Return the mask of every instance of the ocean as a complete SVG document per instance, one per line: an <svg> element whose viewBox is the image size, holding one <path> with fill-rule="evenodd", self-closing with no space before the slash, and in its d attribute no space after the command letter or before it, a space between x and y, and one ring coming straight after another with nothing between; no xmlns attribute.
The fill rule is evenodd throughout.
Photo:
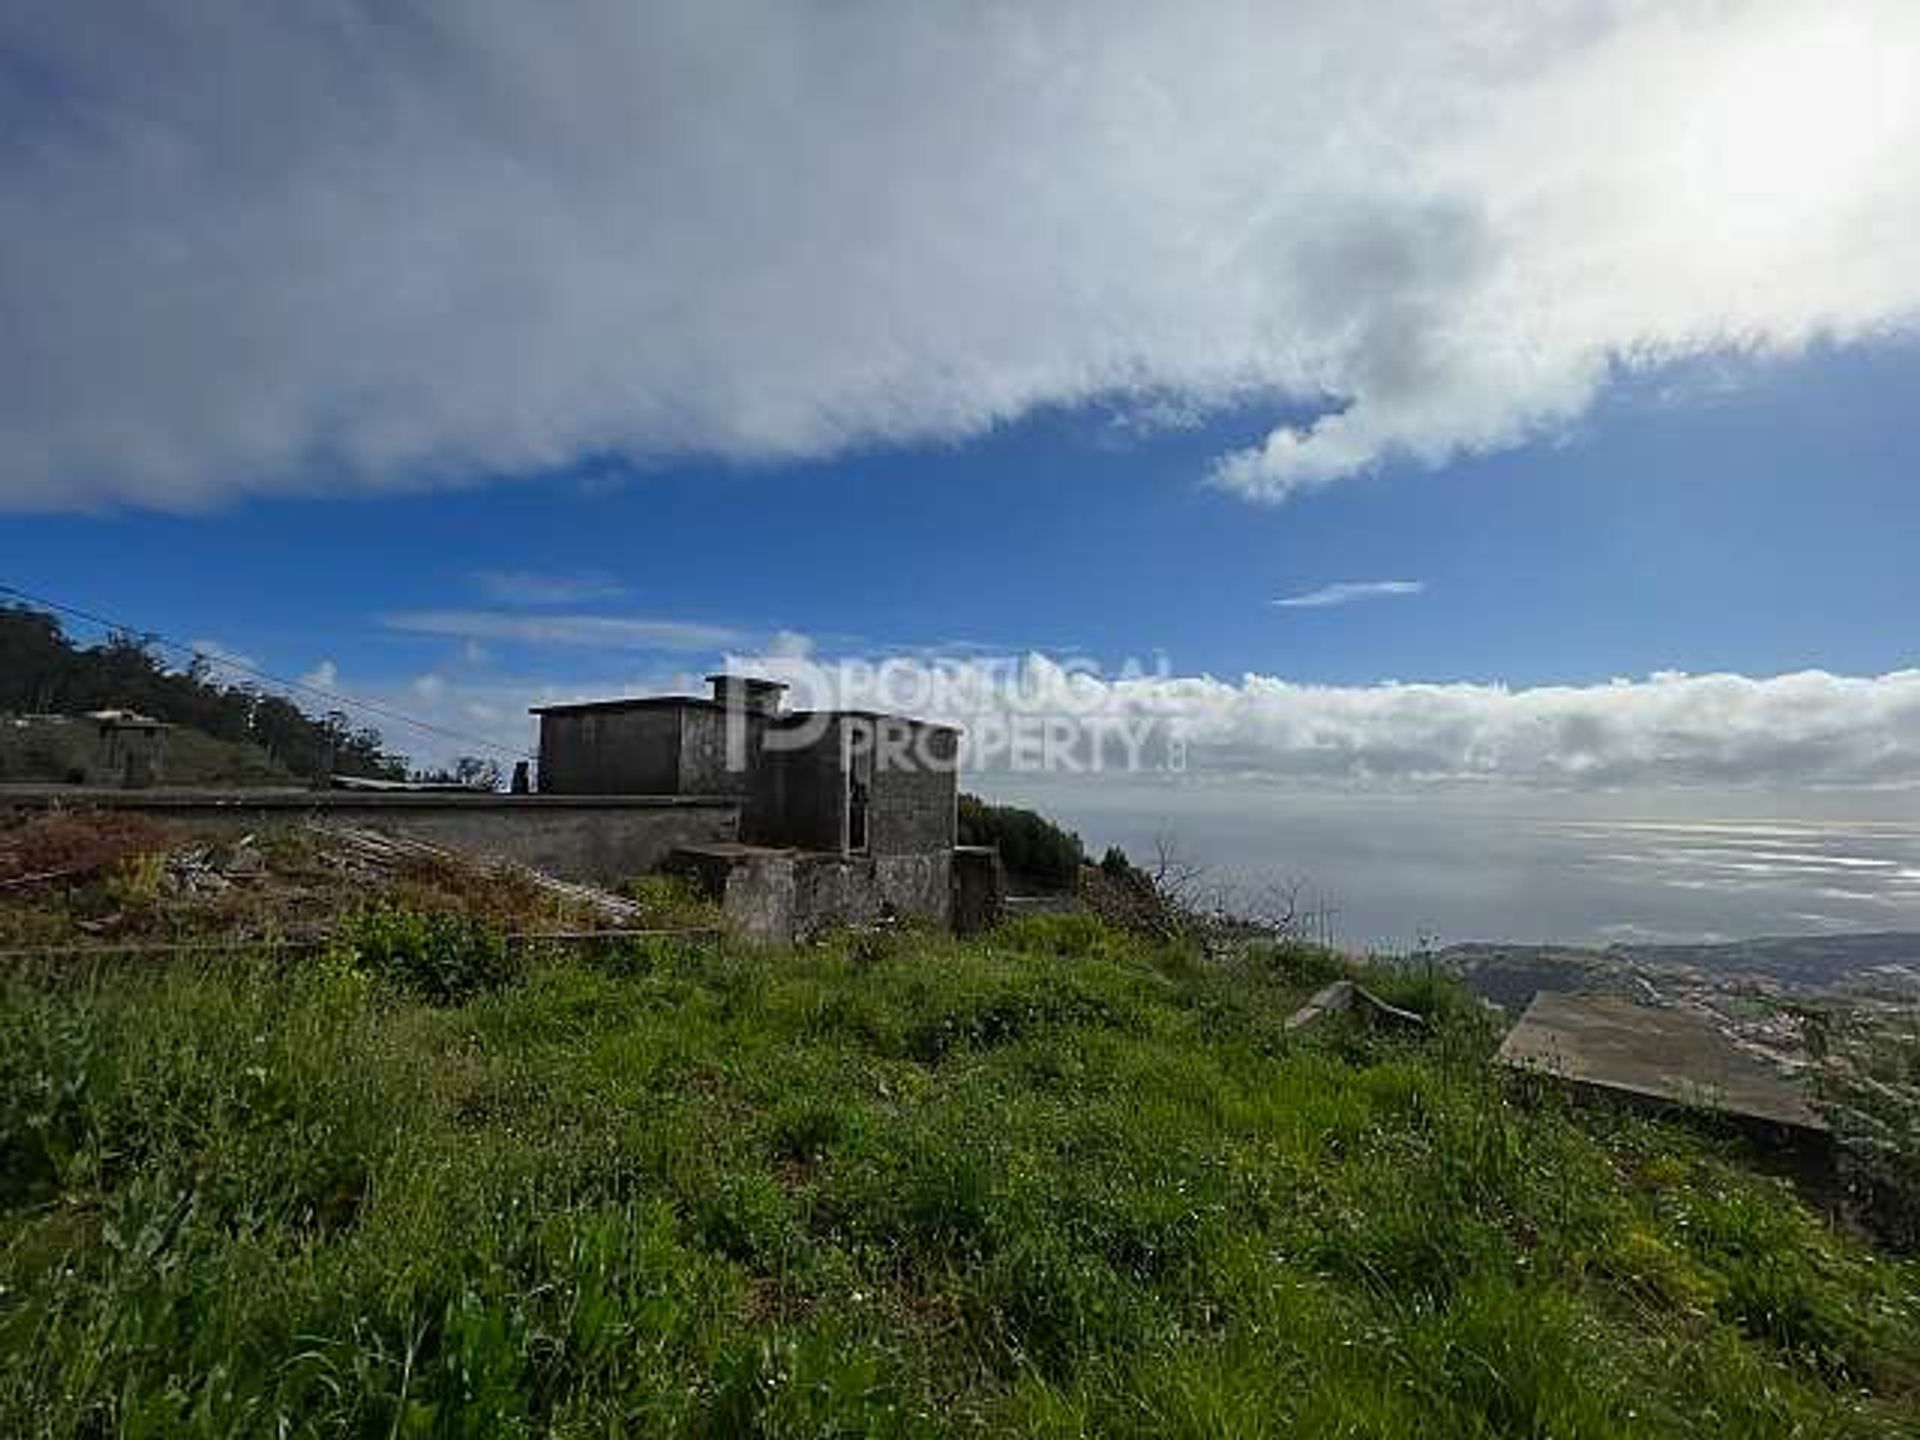
<svg viewBox="0 0 1920 1440"><path fill-rule="evenodd" d="M1323 914L1337 944L1393 952L1474 940L1602 945L1614 942L1694 942L1849 931L1920 930L1920 792L1699 790L1590 793L1440 788L1375 791L1297 788L1221 777L1014 776L966 777L963 784L999 801L1033 806L1080 833L1094 857L1116 842L1138 863L1150 862L1161 839L1243 895L1286 888Z"/></svg>

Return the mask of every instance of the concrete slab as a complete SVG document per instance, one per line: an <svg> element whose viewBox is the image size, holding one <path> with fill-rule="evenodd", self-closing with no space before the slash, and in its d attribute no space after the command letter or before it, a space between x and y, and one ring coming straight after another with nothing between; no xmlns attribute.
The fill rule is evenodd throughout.
<svg viewBox="0 0 1920 1440"><path fill-rule="evenodd" d="M1285 1029L1290 1031L1310 1027L1333 1013L1356 1013L1366 1024L1381 1024L1409 1030L1425 1029L1427 1022L1422 1015L1389 1004L1351 980L1338 980L1320 989L1285 1022Z"/></svg>
<svg viewBox="0 0 1920 1440"><path fill-rule="evenodd" d="M790 847L763 846L738 842L714 842L680 846L676 853L705 861L712 861L731 864L763 859L789 859L809 853Z"/></svg>
<svg viewBox="0 0 1920 1440"><path fill-rule="evenodd" d="M1501 1046L1495 1062L1517 1069L1548 1074L1580 1087L1713 1111L1738 1119L1822 1136L1830 1130L1794 1081L1734 1047L1710 1022L1687 1012L1638 1004L1621 996L1538 994Z"/></svg>

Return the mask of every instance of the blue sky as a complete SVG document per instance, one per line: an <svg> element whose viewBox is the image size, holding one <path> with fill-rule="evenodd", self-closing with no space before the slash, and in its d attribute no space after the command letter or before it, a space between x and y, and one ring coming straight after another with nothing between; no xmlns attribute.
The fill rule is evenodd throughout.
<svg viewBox="0 0 1920 1440"><path fill-rule="evenodd" d="M1603 938L1913 923L1920 906L1920 484L1920 7L1907 0L1746 0L1674 5L1532 0L983 0L959 8L864 0L656 0L646 5L132 0L117 6L0 6L0 580L439 728L378 723L418 763L526 747L537 702L692 686L720 664L780 675L803 701L902 708L966 726L968 786L1045 806L1101 844L1178 830L1207 860L1324 881L1361 937L1407 941L1413 931Z"/></svg>
<svg viewBox="0 0 1920 1440"><path fill-rule="evenodd" d="M928 697L984 733L1038 688L1057 716L1149 719L1205 779L1349 786L1763 787L1827 795L1920 785L1914 407L1920 340L1920 12L1906 0L1658 6L1477 0L983 4L958 12L869 1L669 0L645 7L342 3L283 11L215 0L202 5L14 6L0 20L0 580L516 749L535 701L686 684L721 662L757 666L853 699L861 666L894 656L923 688L989 678L988 695ZM390 735L421 760L444 759L444 739Z"/></svg>
<svg viewBox="0 0 1920 1440"><path fill-rule="evenodd" d="M1563 436L1433 470L1410 463L1270 509L1203 483L1208 457L1273 423L1272 409L1229 413L1192 428L1139 432L1100 406L1044 413L964 443L881 447L813 463L630 465L608 459L502 481L401 496L251 500L187 515L135 509L8 520L7 579L20 586L175 635L214 641L284 674L301 674L327 659L349 674L388 685L450 662L566 681L616 675L636 657L481 637L486 660L461 660L458 638L397 631L393 617L432 611L579 615L810 635L828 653L964 647L1084 655L1105 667L1163 656L1178 674L1261 672L1340 686L1396 679L1578 685L1670 669L1768 674L1814 667L1870 675L1920 664L1917 465L1920 347L1894 342L1784 361L1682 366L1620 391ZM1303 609L1272 604L1330 584L1417 581L1422 591ZM638 654L685 668L724 646Z"/></svg>

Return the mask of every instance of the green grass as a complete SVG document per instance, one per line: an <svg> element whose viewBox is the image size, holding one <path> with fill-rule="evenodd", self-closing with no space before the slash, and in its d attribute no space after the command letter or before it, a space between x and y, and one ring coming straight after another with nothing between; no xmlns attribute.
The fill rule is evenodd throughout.
<svg viewBox="0 0 1920 1440"><path fill-rule="evenodd" d="M1258 951L1225 968L1138 944L1075 916L1044 916L967 945L930 936L858 937L793 954L641 942L588 963L540 957L514 969L397 964L402 923L321 964L124 967L65 984L10 982L0 1025L0 1435L872 1435L1912 1435L1920 1418L1920 1274L1836 1234L1729 1142L1501 1087L1486 1071L1484 1022L1424 976L1380 984L1391 999L1434 1002L1445 1018L1432 1038L1400 1042L1344 1029L1290 1037L1281 1022L1326 966L1308 951Z"/></svg>
<svg viewBox="0 0 1920 1440"><path fill-rule="evenodd" d="M122 777L102 771L96 727L81 716L64 721L0 726L0 782L27 784L63 784L73 780L98 785L117 786ZM169 731L161 771L167 783L177 785L287 786L301 783L298 777L253 743L218 739L185 725Z"/></svg>

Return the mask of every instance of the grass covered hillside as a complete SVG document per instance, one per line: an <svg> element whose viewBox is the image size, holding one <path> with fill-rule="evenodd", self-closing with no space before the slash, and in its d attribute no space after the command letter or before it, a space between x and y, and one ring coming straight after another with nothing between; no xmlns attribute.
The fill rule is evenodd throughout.
<svg viewBox="0 0 1920 1440"><path fill-rule="evenodd" d="M118 785L121 776L102 770L96 725L82 716L0 717L0 784L79 784ZM168 732L163 770L167 784L182 786L288 786L298 783L298 777L252 742L218 739L182 725Z"/></svg>
<svg viewBox="0 0 1920 1440"><path fill-rule="evenodd" d="M241 672L197 654L183 671L170 668L155 637L115 631L99 643L85 646L66 634L55 615L23 604L0 604L0 716L78 715L98 709L132 709L192 730L194 735L171 738L167 771L171 783L270 783L287 774L318 779L332 773L404 779L406 759L387 752L377 730L355 726L343 711L311 716L284 697L232 679ZM76 767L85 781L93 761L83 737L62 737L35 727L12 746L0 744L0 780L65 782Z"/></svg>
<svg viewBox="0 0 1920 1440"><path fill-rule="evenodd" d="M977 942L867 935L792 953L634 941L596 959L508 959L473 926L410 926L388 919L323 961L128 963L7 981L0 1014L0 1434L15 1435L1349 1435L1912 1435L1920 1425L1920 1272L1833 1232L1736 1146L1673 1125L1564 1108L1489 1077L1485 1023L1451 991L1413 980L1386 985L1390 999L1441 1015L1434 1035L1402 1041L1345 1029L1288 1035L1283 1017L1332 965L1316 951L1263 949L1222 967L1128 940L1082 916L1034 917Z"/></svg>

